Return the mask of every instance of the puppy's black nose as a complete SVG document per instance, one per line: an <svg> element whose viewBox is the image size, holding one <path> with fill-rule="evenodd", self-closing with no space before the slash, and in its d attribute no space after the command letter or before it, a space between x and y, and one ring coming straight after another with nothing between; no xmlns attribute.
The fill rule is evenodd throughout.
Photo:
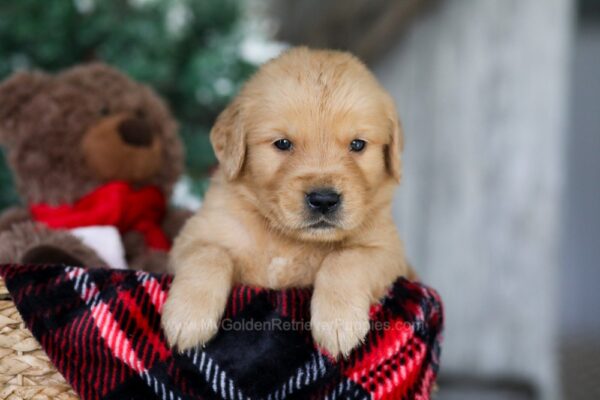
<svg viewBox="0 0 600 400"><path fill-rule="evenodd" d="M311 192L306 195L306 202L309 208L314 211L319 213L326 214L331 213L336 210L341 202L341 197L338 193L331 189L327 188L317 189Z"/></svg>
<svg viewBox="0 0 600 400"><path fill-rule="evenodd" d="M143 120L138 118L128 118L121 122L118 127L119 134L123 142L131 146L142 147L147 147L151 145L153 140L153 132L151 126Z"/></svg>

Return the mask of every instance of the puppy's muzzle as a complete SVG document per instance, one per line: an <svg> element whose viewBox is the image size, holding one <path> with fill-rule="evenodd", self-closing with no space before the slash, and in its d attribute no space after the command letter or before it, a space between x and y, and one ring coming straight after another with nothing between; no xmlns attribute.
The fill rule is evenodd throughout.
<svg viewBox="0 0 600 400"><path fill-rule="evenodd" d="M306 203L309 209L314 213L325 215L334 213L339 207L341 203L341 195L334 190L329 188L318 188L306 194Z"/></svg>

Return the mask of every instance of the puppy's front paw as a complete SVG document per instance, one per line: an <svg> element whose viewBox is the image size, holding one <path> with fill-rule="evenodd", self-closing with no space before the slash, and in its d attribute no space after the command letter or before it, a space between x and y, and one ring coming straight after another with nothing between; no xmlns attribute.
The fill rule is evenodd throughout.
<svg viewBox="0 0 600 400"><path fill-rule="evenodd" d="M348 356L353 349L362 343L370 329L369 318L369 306L368 301L363 304L355 300L348 300L329 294L319 294L315 292L311 305L311 329L313 338L318 346L322 347L331 355L336 358L340 355Z"/></svg>
<svg viewBox="0 0 600 400"><path fill-rule="evenodd" d="M190 348L205 344L217 333L221 316L226 306L227 296L222 293L214 293L203 288L192 292L177 287L174 282L162 311L161 323L167 340L171 347L176 346L180 352Z"/></svg>

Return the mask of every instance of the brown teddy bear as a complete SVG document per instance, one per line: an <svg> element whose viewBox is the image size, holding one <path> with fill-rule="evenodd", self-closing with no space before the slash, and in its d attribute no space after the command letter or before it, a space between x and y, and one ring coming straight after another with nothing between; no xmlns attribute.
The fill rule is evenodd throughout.
<svg viewBox="0 0 600 400"><path fill-rule="evenodd" d="M74 265L128 267L153 271L163 270L166 266L166 251L190 212L167 207L166 202L183 169L183 150L174 119L156 93L106 65L96 63L72 68L54 76L39 72L17 72L0 85L0 144L5 148L8 162L14 174L17 189L27 207L8 208L0 216L0 262L38 263L63 262Z"/></svg>

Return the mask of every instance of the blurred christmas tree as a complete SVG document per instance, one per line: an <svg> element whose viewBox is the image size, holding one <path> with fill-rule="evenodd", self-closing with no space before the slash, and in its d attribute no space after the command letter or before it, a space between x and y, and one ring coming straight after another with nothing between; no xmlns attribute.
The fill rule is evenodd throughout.
<svg viewBox="0 0 600 400"><path fill-rule="evenodd" d="M188 173L196 183L195 188L200 192L209 167L216 162L206 135L215 117L243 82L254 71L254 66L242 59L238 50L241 37L238 27L242 14L239 1L232 0L22 0L0 0L0 81L18 69L31 68L55 71L86 61L101 60L119 68L135 78L152 86L166 99L181 125L181 133L186 144ZM0 159L0 208L17 201L4 161Z"/></svg>

